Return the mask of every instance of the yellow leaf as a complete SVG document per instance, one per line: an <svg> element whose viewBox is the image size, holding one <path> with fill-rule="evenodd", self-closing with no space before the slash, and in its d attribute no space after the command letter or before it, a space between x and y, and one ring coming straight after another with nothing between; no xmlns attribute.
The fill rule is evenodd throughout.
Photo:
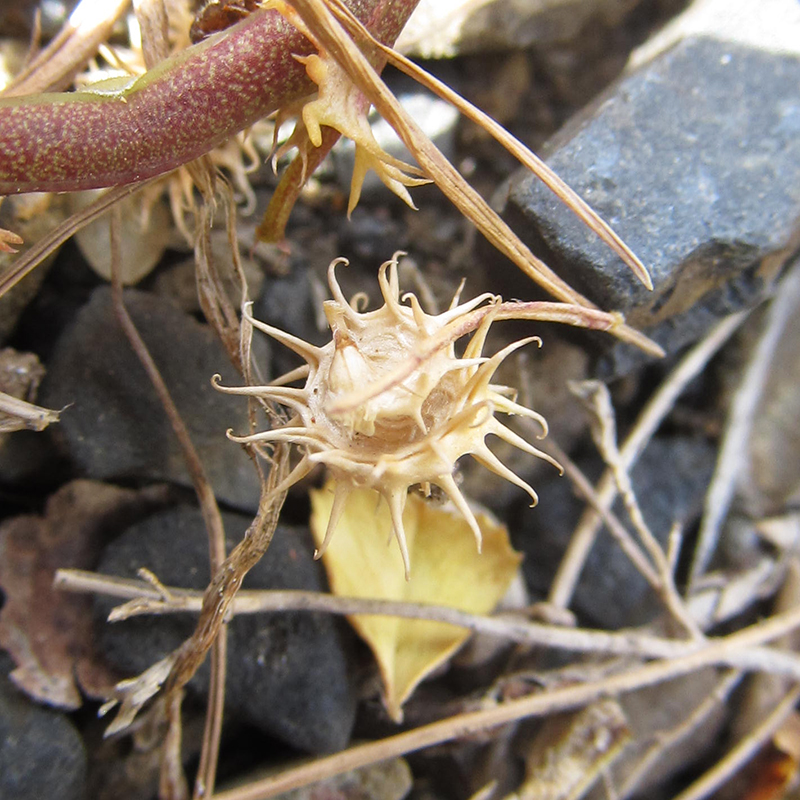
<svg viewBox="0 0 800 800"><path fill-rule="evenodd" d="M428 502L416 495L409 495L403 517L412 567L410 581L405 580L402 558L394 538L388 507L378 493L367 488L352 491L323 560L334 595L443 605L478 614L490 612L506 592L523 556L512 550L505 527L478 513L477 520L483 535L483 554L478 553L471 527L457 511ZM348 619L374 653L382 676L387 710L394 720L402 720L402 705L422 679L448 659L470 634L462 628L442 623L373 615L352 615ZM322 490L311 492L312 511L311 527L318 547L322 542L332 507L334 483L330 480Z"/></svg>

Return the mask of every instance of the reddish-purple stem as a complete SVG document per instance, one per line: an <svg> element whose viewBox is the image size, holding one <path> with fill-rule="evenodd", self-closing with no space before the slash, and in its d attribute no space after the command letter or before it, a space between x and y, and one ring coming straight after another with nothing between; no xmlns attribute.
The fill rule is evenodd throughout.
<svg viewBox="0 0 800 800"><path fill-rule="evenodd" d="M228 30L186 50L148 72L120 97L83 92L0 99L0 195L39 191L72 191L138 182L169 171L201 155L281 107L315 90L292 54L308 54L313 47L274 11L258 11ZM382 42L393 43L418 0L347 0L352 11Z"/></svg>

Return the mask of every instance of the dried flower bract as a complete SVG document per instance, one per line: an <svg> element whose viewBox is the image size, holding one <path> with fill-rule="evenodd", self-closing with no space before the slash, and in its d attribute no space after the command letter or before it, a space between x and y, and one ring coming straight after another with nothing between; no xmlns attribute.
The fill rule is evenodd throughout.
<svg viewBox="0 0 800 800"><path fill-rule="evenodd" d="M480 547L482 533L453 476L456 462L467 453L490 470L527 491L535 504L539 498L531 487L496 458L484 440L491 433L525 451L559 465L496 419L495 412L528 416L541 424L543 437L548 432L543 416L514 402L514 390L490 382L501 362L513 351L538 338L530 337L511 344L489 358L481 355L498 299L488 293L461 304L457 294L448 310L438 316L424 313L415 294L398 295L397 256L380 267L379 283L385 305L374 311L360 312L361 295L347 302L335 277L336 260L329 267L328 277L333 300L325 302L325 313L332 332L332 341L319 348L255 319L244 313L252 325L301 355L307 366L267 386L221 387L216 377L217 389L234 394L255 396L286 406L292 414L286 425L244 436L229 435L235 442L256 443L282 441L297 444L304 456L289 478L296 482L317 463L324 463L336 480L335 499L320 555L328 545L349 493L358 486L376 489L388 502L394 530L408 575L409 561L402 519L409 487L420 483L428 492L432 483L443 489L469 523ZM474 330L461 358L455 354L455 340ZM303 388L285 386L295 377L306 377ZM477 318L474 312L481 305L486 312Z"/></svg>

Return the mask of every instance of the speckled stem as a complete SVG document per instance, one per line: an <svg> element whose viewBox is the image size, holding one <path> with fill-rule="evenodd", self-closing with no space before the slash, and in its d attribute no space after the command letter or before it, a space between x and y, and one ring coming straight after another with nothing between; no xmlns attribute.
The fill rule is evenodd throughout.
<svg viewBox="0 0 800 800"><path fill-rule="evenodd" d="M280 107L315 90L292 55L310 53L312 46L274 11L258 11L226 31L188 49L151 70L123 92L107 96L90 92L40 94L28 97L0 99L0 195L39 191L73 191L137 182L168 171L199 156ZM418 0L348 0L348 6L371 31L386 44L394 41Z"/></svg>

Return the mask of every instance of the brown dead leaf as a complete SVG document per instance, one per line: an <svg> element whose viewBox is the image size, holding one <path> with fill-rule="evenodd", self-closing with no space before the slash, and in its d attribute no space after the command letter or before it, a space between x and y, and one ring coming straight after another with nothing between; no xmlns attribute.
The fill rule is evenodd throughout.
<svg viewBox="0 0 800 800"><path fill-rule="evenodd" d="M64 486L49 499L44 516L22 515L7 520L0 527L0 586L5 594L5 603L0 611L0 645L11 654L18 667L9 675L17 686L39 702L70 709L78 708L82 702L80 689L93 697L103 696L117 681L93 652L92 601L88 596L60 593L52 587L56 568L93 568L101 545L107 536L165 502L164 490L158 486L139 492L81 479Z"/></svg>
<svg viewBox="0 0 800 800"><path fill-rule="evenodd" d="M410 494L403 517L412 569L410 582L405 580L401 555L393 536L388 508L377 492L364 489L351 492L331 543L323 558L333 594L344 596L383 599L442 605L480 614L490 612L505 593L522 559L510 546L506 529L483 514L476 515L483 537L483 554L478 554L471 528L460 514ZM469 635L469 631L442 623L372 615L354 615L348 619L374 653L383 679L386 707L393 720L402 720L402 705L422 679L447 660ZM311 492L312 509L311 528L318 546L322 543L332 505L334 485L330 481L323 490Z"/></svg>

